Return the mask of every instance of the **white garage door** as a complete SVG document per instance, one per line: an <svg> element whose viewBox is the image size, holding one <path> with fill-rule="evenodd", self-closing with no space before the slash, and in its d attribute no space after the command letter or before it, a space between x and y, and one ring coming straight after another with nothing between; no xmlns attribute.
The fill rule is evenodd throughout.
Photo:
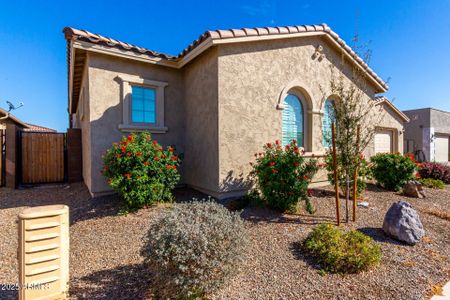
<svg viewBox="0 0 450 300"><path fill-rule="evenodd" d="M374 138L375 146L375 154L380 153L391 153L393 152L392 141L393 140L392 133L394 133L390 130L378 130L375 134Z"/></svg>
<svg viewBox="0 0 450 300"><path fill-rule="evenodd" d="M447 136L436 136L435 139L435 161L440 162L446 162L450 159L448 159L449 151L449 137Z"/></svg>

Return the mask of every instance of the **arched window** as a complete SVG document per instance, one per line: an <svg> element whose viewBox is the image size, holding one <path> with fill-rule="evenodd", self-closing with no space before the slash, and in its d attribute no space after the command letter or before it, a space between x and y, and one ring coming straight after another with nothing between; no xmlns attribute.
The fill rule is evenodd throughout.
<svg viewBox="0 0 450 300"><path fill-rule="evenodd" d="M331 127L334 120L334 101L332 100L327 99L324 104L324 111L322 129L322 141L324 148L329 148L331 147L332 131Z"/></svg>
<svg viewBox="0 0 450 300"><path fill-rule="evenodd" d="M293 139L296 139L299 146L304 147L304 117L303 108L302 104L300 100L297 96L292 94L288 94L284 100L284 109L282 115L282 144L285 145L289 144Z"/></svg>

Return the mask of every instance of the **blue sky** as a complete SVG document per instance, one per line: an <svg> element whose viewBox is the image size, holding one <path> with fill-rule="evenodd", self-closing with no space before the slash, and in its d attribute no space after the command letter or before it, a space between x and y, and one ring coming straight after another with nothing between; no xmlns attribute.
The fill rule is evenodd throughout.
<svg viewBox="0 0 450 300"><path fill-rule="evenodd" d="M67 107L67 82L66 45L62 32L63 26L71 26L108 36L165 53L176 54L206 30L266 26L276 26L326 23L350 45L357 27L361 42L369 43L373 53L370 65L381 78L389 81L390 89L387 94L401 110L423 107L433 107L450 111L450 1L292 1L275 1L271 0L253 1L106 1L6 1L0 0L0 107L6 108L6 99L15 103L23 101L26 105L13 113L26 122L48 126L63 131L68 126Z"/></svg>

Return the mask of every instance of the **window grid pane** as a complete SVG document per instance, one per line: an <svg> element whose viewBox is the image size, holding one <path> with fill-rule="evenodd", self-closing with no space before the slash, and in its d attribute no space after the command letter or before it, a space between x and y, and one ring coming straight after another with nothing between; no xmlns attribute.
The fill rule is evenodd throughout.
<svg viewBox="0 0 450 300"><path fill-rule="evenodd" d="M326 100L324 104L324 112L322 128L322 141L324 148L329 148L331 147L332 131L331 127L334 120L334 102L331 100Z"/></svg>
<svg viewBox="0 0 450 300"><path fill-rule="evenodd" d="M132 122L135 123L156 123L156 90L152 88L148 88L137 86L132 86L131 116Z"/></svg>

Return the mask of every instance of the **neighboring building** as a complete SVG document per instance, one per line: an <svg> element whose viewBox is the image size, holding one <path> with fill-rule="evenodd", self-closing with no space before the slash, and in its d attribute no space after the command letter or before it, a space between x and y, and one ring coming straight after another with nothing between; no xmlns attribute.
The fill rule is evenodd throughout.
<svg viewBox="0 0 450 300"><path fill-rule="evenodd" d="M329 112L331 100L340 101L332 95L323 96L331 79L330 63L345 60L345 64L336 63L336 74L343 74L346 83L353 84L352 71L356 68L363 72L365 79L364 101L376 101L380 108L377 113L386 115L378 126L377 135L366 151L369 156L377 152L403 151L403 123L408 119L386 99L377 98L376 94L387 92L388 86L327 25L315 25L207 31L177 56L166 55L85 31L71 28L64 28L68 49L69 98L68 106L72 128L82 129L83 179L93 196L111 191L102 175L102 153L127 132L147 130L163 145L175 145L177 150L185 155L182 167L182 183L216 197L221 198L243 194L248 188L247 176L254 153L260 151L265 143L279 139L285 143L295 137L304 148L306 157L322 157L328 146L322 135L330 132ZM322 174L314 180L326 180Z"/></svg>
<svg viewBox="0 0 450 300"><path fill-rule="evenodd" d="M402 111L410 118L410 122L405 126L404 145L404 149L405 153L415 153L417 158L422 159L424 158L426 161L447 162L450 160L449 156L450 148L450 112L448 112L432 108L423 108L421 109L410 110Z"/></svg>
<svg viewBox="0 0 450 300"><path fill-rule="evenodd" d="M24 129L24 131L40 132L45 133L56 133L57 131L57 130L42 126L28 123L25 124L29 127Z"/></svg>
<svg viewBox="0 0 450 300"><path fill-rule="evenodd" d="M28 123L22 121L10 113L9 113L5 110L1 108L0 109L0 130L5 129L7 124L13 124L17 126L23 130L23 131L44 132L57 132L56 130L42 126Z"/></svg>
<svg viewBox="0 0 450 300"><path fill-rule="evenodd" d="M17 118L13 115L9 113L5 110L1 108L0 109L0 130L6 129L6 125L8 124L12 124L16 125L20 128L27 129L28 127L28 125L24 122Z"/></svg>

